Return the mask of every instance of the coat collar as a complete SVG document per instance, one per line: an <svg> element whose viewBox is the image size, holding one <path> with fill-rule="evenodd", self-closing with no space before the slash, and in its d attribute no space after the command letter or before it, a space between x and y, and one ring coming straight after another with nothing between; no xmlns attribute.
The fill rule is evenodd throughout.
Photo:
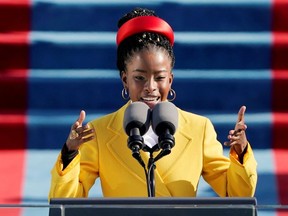
<svg viewBox="0 0 288 216"><path fill-rule="evenodd" d="M108 148L122 166L124 166L130 174L136 177L140 181L144 184L146 184L146 180L144 170L138 162L132 156L131 150L127 146L127 141L128 137L125 132L123 128L123 120L125 111L131 102L129 101L116 112L114 114L109 123L107 127L113 134L110 140L107 144ZM165 196L167 197L172 196L165 184L165 177L171 173L176 160L178 159L192 139L189 134L184 132L187 121L185 117L180 109L178 109L178 128L175 134L175 138L176 142L175 146L172 150L171 154L173 153L174 162L167 166L156 163L155 175L156 189L156 196ZM148 153L141 151L141 156L145 164L148 164L149 155ZM157 151L154 156L158 154ZM160 158L159 162L162 160Z"/></svg>

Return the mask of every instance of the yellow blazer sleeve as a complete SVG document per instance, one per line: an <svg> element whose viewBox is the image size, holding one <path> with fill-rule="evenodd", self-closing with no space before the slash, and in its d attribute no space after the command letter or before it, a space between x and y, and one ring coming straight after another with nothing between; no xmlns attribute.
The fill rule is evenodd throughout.
<svg viewBox="0 0 288 216"><path fill-rule="evenodd" d="M82 144L79 150L79 153L70 163L64 170L62 170L63 166L60 153L54 166L51 171L51 183L49 195L49 199L52 198L80 197L88 197L88 193L90 189L94 184L96 179L99 175L97 154L98 154L96 142L96 138L86 143Z"/></svg>
<svg viewBox="0 0 288 216"><path fill-rule="evenodd" d="M257 171L256 173L257 164L250 144L248 144L246 153L245 153L244 157L243 164L239 163L238 156L235 151L231 147L230 154L231 163L227 173L228 177L228 196L254 196L255 191L257 182ZM241 190L238 189L241 188Z"/></svg>
<svg viewBox="0 0 288 216"><path fill-rule="evenodd" d="M250 197L254 195L256 187L257 179L257 174L256 170L257 164L252 151L250 144L248 144L248 148L246 153L244 157L244 163L242 164L238 161L237 154L232 150L230 150L230 159L223 155L223 148L221 144L217 139L216 133L212 124L209 119L207 119L205 133L203 150L204 154L203 169L202 175L206 182L208 182L213 189L219 196L223 197L227 196L232 197L237 196L246 197Z"/></svg>

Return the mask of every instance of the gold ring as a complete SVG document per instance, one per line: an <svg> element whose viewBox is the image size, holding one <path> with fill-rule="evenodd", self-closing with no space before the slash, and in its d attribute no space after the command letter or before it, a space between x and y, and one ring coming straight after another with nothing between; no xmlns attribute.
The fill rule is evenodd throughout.
<svg viewBox="0 0 288 216"><path fill-rule="evenodd" d="M76 130L71 130L70 134L69 139L76 139L79 135Z"/></svg>

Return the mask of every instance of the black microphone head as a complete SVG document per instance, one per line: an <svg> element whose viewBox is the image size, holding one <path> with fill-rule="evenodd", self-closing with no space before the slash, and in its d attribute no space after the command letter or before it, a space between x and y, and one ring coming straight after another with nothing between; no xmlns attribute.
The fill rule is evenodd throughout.
<svg viewBox="0 0 288 216"><path fill-rule="evenodd" d="M124 115L124 119L123 124L125 131L128 136L130 136L130 133L131 129L138 128L141 136L145 134L148 130L150 125L150 119L151 111L148 105L142 102L132 102L126 109Z"/></svg>
<svg viewBox="0 0 288 216"><path fill-rule="evenodd" d="M161 102L157 103L152 112L152 127L155 133L159 136L165 132L168 129L171 135L175 135L174 134L178 126L178 111L176 107L173 103L167 101L165 102Z"/></svg>

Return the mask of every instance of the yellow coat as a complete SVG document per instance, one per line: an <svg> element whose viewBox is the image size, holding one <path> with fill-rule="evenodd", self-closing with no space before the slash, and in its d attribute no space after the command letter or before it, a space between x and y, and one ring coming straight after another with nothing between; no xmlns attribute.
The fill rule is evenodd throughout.
<svg viewBox="0 0 288 216"><path fill-rule="evenodd" d="M156 197L164 196L167 197L172 196L191 197L196 196L197 188L201 174L219 196L254 196L257 179L256 167L257 165L250 144L245 155L243 165L238 162L236 153L232 150L230 152L230 159L223 156L223 149L221 143L217 142L215 130L209 119L178 109L179 115L178 124L178 128L175 134L175 145L170 155L164 157L156 162L155 176L156 186ZM117 111L108 115L104 116L89 123L95 130L95 139L84 144L79 148L79 153L67 167L62 171L61 153L59 156L51 172L52 177L49 198L62 197L87 197L90 189L93 185L97 177L100 177L103 195L106 197L147 197L147 190L145 174L143 168L132 156L131 151L127 146L127 136L123 129L123 119L125 110L129 102ZM141 151L141 155L146 165L149 157L149 154Z"/></svg>

